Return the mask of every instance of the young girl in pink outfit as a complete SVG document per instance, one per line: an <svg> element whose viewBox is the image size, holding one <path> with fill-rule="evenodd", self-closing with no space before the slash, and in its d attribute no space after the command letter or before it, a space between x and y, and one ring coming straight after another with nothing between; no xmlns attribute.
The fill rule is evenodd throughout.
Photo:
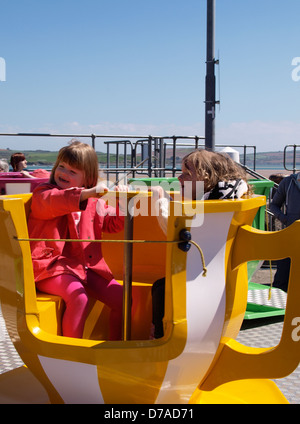
<svg viewBox="0 0 300 424"><path fill-rule="evenodd" d="M98 161L96 153L92 147L79 141L75 141L60 150L55 164L52 171L49 183L38 186L33 192L31 208L28 223L29 234L31 238L42 238L46 241L31 241L32 260L37 289L43 292L61 296L65 302L66 306L62 322L62 332L64 336L81 338L88 311L88 294L103 302L111 308L110 321L110 340L121 340L122 330L122 314L123 292L122 287L114 278L102 255L101 248L101 243L79 242L47 241L47 239L101 239L103 232L118 232L123 229L124 218L119 211L119 205L115 208L109 206L100 198L97 192L98 170ZM124 187L116 187L116 191L128 189ZM107 191L107 187L102 190Z"/></svg>

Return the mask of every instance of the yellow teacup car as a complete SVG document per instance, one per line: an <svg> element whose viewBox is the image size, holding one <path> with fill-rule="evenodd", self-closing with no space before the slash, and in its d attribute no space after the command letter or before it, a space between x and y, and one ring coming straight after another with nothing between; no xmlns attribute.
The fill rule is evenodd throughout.
<svg viewBox="0 0 300 424"><path fill-rule="evenodd" d="M286 399L270 379L285 377L298 366L300 357L300 288L296 277L300 275L300 264L298 241L300 237L300 221L280 232L270 233L253 229L251 224L258 209L265 204L265 196L253 196L246 199L197 202L171 202L167 238L161 230L156 217L138 215L133 218L133 239L139 243L124 243L123 233L111 235L112 242L103 242L103 254L115 277L122 282L124 274L130 277L132 288L132 309L130 300L129 319L125 320L129 331L122 341L108 341L108 308L98 301L90 300L90 312L86 323L83 340L62 337L60 326L64 305L59 297L37 292L34 281L26 217L30 211L31 194L0 196L0 258L1 264L0 291L3 314L10 337L26 366L0 375L0 401L7 400L7 393L11 393L11 401L63 403L122 403L167 404L208 403L285 403ZM246 347L235 341L243 320L246 307L248 286L247 261L258 259L278 259L288 256L292 258L291 274L283 333L279 346L263 349ZM151 287L154 281L166 276L164 335L161 339L149 340L152 315ZM122 258L129 244L134 249L125 266L114 258ZM191 240L181 240L180 235L183 228L190 234ZM207 272L204 277L201 248ZM191 244L190 249L182 249L182 244Z"/></svg>

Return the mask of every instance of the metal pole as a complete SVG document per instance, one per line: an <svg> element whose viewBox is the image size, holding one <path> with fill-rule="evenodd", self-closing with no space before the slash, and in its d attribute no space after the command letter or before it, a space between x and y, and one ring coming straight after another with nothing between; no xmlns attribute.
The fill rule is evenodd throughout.
<svg viewBox="0 0 300 424"><path fill-rule="evenodd" d="M215 32L215 0L207 0L207 48L206 71L206 89L205 112L205 149L215 151L215 106L216 102L215 97L215 87L216 83L215 74L214 40Z"/></svg>
<svg viewBox="0 0 300 424"><path fill-rule="evenodd" d="M124 342L131 339L131 316L132 294L132 263L133 247L132 243L125 243L124 248L124 258L123 281L123 329L122 334ZM133 217L132 212L129 208L130 197L128 195L127 197L126 212L125 216L124 235L124 240L133 240Z"/></svg>
<svg viewBox="0 0 300 424"><path fill-rule="evenodd" d="M92 146L95 151L95 138L96 138L94 134L91 135L92 141Z"/></svg>
<svg viewBox="0 0 300 424"><path fill-rule="evenodd" d="M148 175L151 179L152 175L152 138L150 135L148 138Z"/></svg>

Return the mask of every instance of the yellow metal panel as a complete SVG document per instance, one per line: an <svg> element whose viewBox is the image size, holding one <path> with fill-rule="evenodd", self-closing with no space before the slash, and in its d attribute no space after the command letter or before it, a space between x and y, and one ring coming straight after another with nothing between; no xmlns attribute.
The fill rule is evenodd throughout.
<svg viewBox="0 0 300 424"><path fill-rule="evenodd" d="M140 278L135 281L143 284L134 286L137 298L143 303L149 317L150 278L166 276L165 336L158 340L139 339L123 342L110 342L105 340L73 339L60 336L55 329L62 308L56 300L37 301L31 259L29 241L18 242L17 238L28 238L26 216L29 212L31 195L0 196L0 222L1 244L0 265L3 272L0 278L1 298L5 320L12 320L10 333L23 360L47 390L51 402L59 403L63 401L43 369L38 357L55 359L97 366L99 385L105 402L134 402L153 403L157 397L169 363L183 353L187 338L186 281L186 253L178 249L177 243L148 248L138 258L134 265L134 271ZM233 212L232 222L226 242L225 266L226 280L226 307L223 334L213 363L204 382L200 382L200 387L191 400L195 402L233 399L247 387L240 380L251 378L277 378L291 372L299 362L299 345L297 337L292 337L299 324L294 319L300 316L298 302L300 289L295 284L300 271L300 262L297 258L297 243L300 233L299 222L283 235L275 235L269 239L269 234L249 228L258 208L265 204L265 197L261 196L235 201L206 201L199 205L206 214ZM271 349L258 349L246 348L233 340L239 329L245 307L247 284L245 277L245 262L249 260L274 258L292 256L291 280L288 296L286 320L280 345ZM197 205L193 202L182 203L174 201L171 208L167 237L167 241L178 241L181 228L189 229L190 221L187 217ZM269 386L253 379L253 391L269 390L268 399L283 399ZM164 240L163 235L156 225L152 235L155 239ZM97 313L95 310L87 333L91 335L93 331L92 321L97 322ZM137 225L136 238L141 238L143 225ZM241 400L254 400L253 393L241 396ZM49 327L45 320L50 316L55 317ZM182 213L175 215L173 207ZM156 271L151 274L157 263ZM147 268L147 261L152 267Z"/></svg>

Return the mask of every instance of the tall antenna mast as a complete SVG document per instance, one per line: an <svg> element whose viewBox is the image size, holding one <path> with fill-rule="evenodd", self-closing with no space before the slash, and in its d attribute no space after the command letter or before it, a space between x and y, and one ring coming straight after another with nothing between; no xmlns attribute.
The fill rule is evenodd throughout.
<svg viewBox="0 0 300 424"><path fill-rule="evenodd" d="M206 86L205 109L205 148L208 150L215 151L215 104L216 106L215 93L216 89L215 88L216 84L215 71L215 63L216 65L214 48L215 40L215 0L207 0L207 47L206 70Z"/></svg>

